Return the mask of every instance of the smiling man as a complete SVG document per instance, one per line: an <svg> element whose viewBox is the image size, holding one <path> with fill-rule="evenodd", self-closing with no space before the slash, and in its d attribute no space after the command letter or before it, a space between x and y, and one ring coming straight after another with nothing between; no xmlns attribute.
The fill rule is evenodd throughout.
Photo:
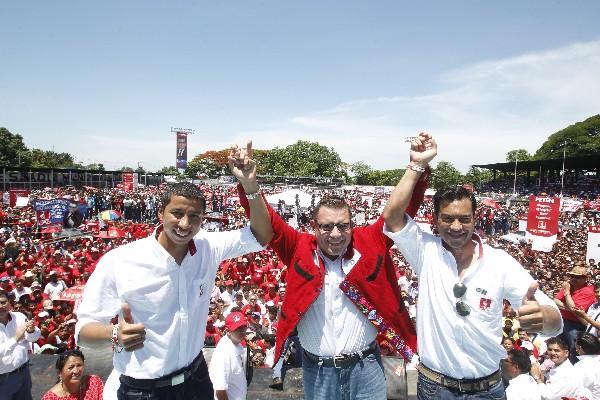
<svg viewBox="0 0 600 400"><path fill-rule="evenodd" d="M407 311L404 306L396 280L389 278L397 276L389 252L393 242L383 235L383 221L381 217L366 227L353 227L351 208L343 197L332 196L321 199L313 211L311 224L314 234L298 231L289 226L272 208L268 207L275 236L269 244L287 267L286 289L277 330L275 360L279 359L286 340L297 326L299 339L304 350L302 363L304 396L307 400L366 399L378 400L386 398L386 383L378 344L375 340L378 333L386 337L398 353L410 360L416 346L415 333ZM425 189L423 184L422 191L416 191L413 212L417 209ZM239 186L241 204L248 210L248 205L243 188ZM282 388L281 382L276 376L271 387Z"/></svg>
<svg viewBox="0 0 600 400"><path fill-rule="evenodd" d="M503 299L507 298L518 311L521 326L531 332L543 332L550 335L559 334L562 327L559 309L548 296L537 290L537 284L518 262L504 252L484 244L474 232L476 203L474 195L463 187L451 187L438 190L434 197L434 222L439 232L439 237L422 231L414 221L405 213L416 184L437 152L437 144L430 134L422 133L411 142L410 161L402 178L392 193L383 213L386 235L392 238L419 278L419 299L417 306L418 349L420 360L417 393L419 399L486 398L504 398L504 389L498 365L507 352L501 347Z"/></svg>
<svg viewBox="0 0 600 400"><path fill-rule="evenodd" d="M256 195L249 203L254 215L249 226L240 230L221 232L206 232L201 229L206 204L201 190L193 184L184 182L168 185L161 195L159 213L161 224L151 236L120 247L107 253L101 260L87 283L82 302L78 310L79 319L76 334L80 341L113 343L113 362L115 370L120 374L120 386L117 393L118 400L148 398L166 400L213 399L213 388L209 378L207 366L202 354L203 340L209 309L209 303L218 265L223 260L262 250L272 236L272 231L256 179L256 166L253 160L251 143L244 149L234 148L230 155L230 169L246 190ZM120 314L118 324L113 325L109 322L116 314Z"/></svg>

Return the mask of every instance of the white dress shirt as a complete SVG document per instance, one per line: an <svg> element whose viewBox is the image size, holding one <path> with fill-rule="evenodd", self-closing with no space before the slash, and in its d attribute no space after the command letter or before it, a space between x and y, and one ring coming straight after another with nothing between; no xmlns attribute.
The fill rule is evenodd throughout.
<svg viewBox="0 0 600 400"><path fill-rule="evenodd" d="M583 394L583 388L581 384L581 379L578 372L568 359L561 364L550 369L546 374L546 383L539 383L538 385L543 400L559 400L563 397L575 397Z"/></svg>
<svg viewBox="0 0 600 400"><path fill-rule="evenodd" d="M349 260L339 257L334 261L320 254L315 253L315 264L319 262L317 257L319 256L323 259L326 272L323 287L320 293L309 308L298 324L299 338L303 348L309 352L317 355L329 357L336 355L355 353L365 349L374 341L377 335L377 330L358 309L355 305L342 291L339 286L361 256L355 248L353 258Z"/></svg>
<svg viewBox="0 0 600 400"><path fill-rule="evenodd" d="M600 322L600 301L597 301L597 302L591 305L588 309L587 314L591 319L597 321L595 322ZM588 324L589 332L591 334L597 337L598 337L598 330L590 324Z"/></svg>
<svg viewBox="0 0 600 400"><path fill-rule="evenodd" d="M215 349L212 356L209 368L209 375L215 391L220 390L225 390L229 400L246 400L247 384L243 362L243 355L246 349L239 344L235 345L227 335L220 340ZM214 399L218 400L215 392Z"/></svg>
<svg viewBox="0 0 600 400"><path fill-rule="evenodd" d="M384 225L384 233L394 241L419 278L419 300L417 304L417 325L418 351L421 361L429 368L456 379L471 379L484 377L497 371L500 360L506 356L506 351L501 345L503 299L508 299L515 307L519 307L530 284L534 281L530 274L513 258L506 252L478 243L477 250L480 257L469 269L461 282L468 288L462 299L470 308L469 316L459 316L455 309L456 299L453 293L453 286L459 282L458 270L454 256L443 247L441 238L421 231L415 222L407 215L407 224L401 231L392 233ZM534 295L538 302L558 309L552 300L539 290ZM562 327L552 334L560 334Z"/></svg>
<svg viewBox="0 0 600 400"><path fill-rule="evenodd" d="M0 323L0 375L11 372L25 364L29 359L28 351L30 350L30 342L35 342L40 338L41 334L40 330L36 327L33 333L24 332L24 338L17 342L15 340L15 335L17 328L26 322L26 316L19 312L9 312L10 319L6 325Z"/></svg>
<svg viewBox="0 0 600 400"><path fill-rule="evenodd" d="M507 400L540 400L541 396L539 390L538 385L535 380L531 375L525 373L519 375L513 379L509 380L509 385L506 390Z"/></svg>
<svg viewBox="0 0 600 400"><path fill-rule="evenodd" d="M578 356L579 361L574 366L578 376L581 378L581 383L584 389L589 390L588 396L589 400L600 400L600 355L584 355L582 356Z"/></svg>
<svg viewBox="0 0 600 400"><path fill-rule="evenodd" d="M80 328L91 322L109 323L114 316L120 313L122 303L129 303L134 323L144 323L146 334L144 347L133 352L114 353L113 364L118 373L138 379L152 379L161 377L188 365L198 356L203 346L203 336L208 316L209 301L219 263L224 260L264 249L256 240L248 226L243 229L224 232L209 232L201 231L192 239L196 249L195 254L188 253L179 266L174 259L157 241L155 235L124 245L105 254L101 259L86 285L82 302L77 311L78 319L75 335L78 339Z"/></svg>

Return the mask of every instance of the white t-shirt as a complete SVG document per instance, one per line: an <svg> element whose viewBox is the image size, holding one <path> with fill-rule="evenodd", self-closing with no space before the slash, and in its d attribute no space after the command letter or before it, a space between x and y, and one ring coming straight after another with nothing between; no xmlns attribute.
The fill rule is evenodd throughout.
<svg viewBox="0 0 600 400"><path fill-rule="evenodd" d="M595 321L600 322L600 301L591 305L588 309L587 313L590 318ZM598 337L598 330L594 327L589 324L590 329L589 333L597 337Z"/></svg>
<svg viewBox="0 0 600 400"><path fill-rule="evenodd" d="M224 336L217 345L212 356L209 367L209 375L215 391L220 390L225 390L229 400L243 400L246 398L247 384L243 362L243 355L245 348L238 344L234 344L228 336ZM215 392L215 400L218 400Z"/></svg>
<svg viewBox="0 0 600 400"><path fill-rule="evenodd" d="M384 225L384 233L394 241L419 278L419 300L417 304L417 321L418 351L421 361L429 368L456 379L471 379L484 377L497 371L500 360L506 356L506 351L501 345L503 299L507 299L514 305L520 305L533 278L517 261L504 251L477 242L478 259L461 280L467 289L462 299L470 307L470 315L460 317L455 308L457 300L453 292L454 285L459 282L458 270L454 256L443 247L441 238L422 231L408 215L406 226L399 232L391 232ZM538 289L535 295L537 302L558 309L552 300ZM560 334L562 327L552 334Z"/></svg>
<svg viewBox="0 0 600 400"><path fill-rule="evenodd" d="M525 373L518 376L514 378L509 381L509 385L506 390L507 400L540 400L541 398L539 390L538 385L535 380L531 375Z"/></svg>

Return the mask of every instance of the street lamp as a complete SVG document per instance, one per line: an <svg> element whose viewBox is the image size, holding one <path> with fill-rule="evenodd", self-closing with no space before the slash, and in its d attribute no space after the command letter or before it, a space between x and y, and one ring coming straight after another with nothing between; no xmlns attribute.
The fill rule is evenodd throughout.
<svg viewBox="0 0 600 400"><path fill-rule="evenodd" d="M563 159L562 168L561 181L561 185L560 198L564 197L563 196L564 178L565 172L565 168L566 148L567 142L566 140L563 144Z"/></svg>
<svg viewBox="0 0 600 400"><path fill-rule="evenodd" d="M517 172L517 168L518 160L519 159L515 158L514 179L513 182L513 197L516 197L516 186Z"/></svg>

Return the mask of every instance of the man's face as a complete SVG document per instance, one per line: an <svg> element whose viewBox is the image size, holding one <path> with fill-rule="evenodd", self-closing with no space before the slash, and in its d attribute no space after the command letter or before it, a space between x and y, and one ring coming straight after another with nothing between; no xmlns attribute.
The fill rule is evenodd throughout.
<svg viewBox="0 0 600 400"><path fill-rule="evenodd" d="M472 204L470 199L466 198L464 199L441 203L439 213L435 219L439 234L446 246L453 250L462 250L470 241L475 228L475 217L472 211Z"/></svg>
<svg viewBox="0 0 600 400"><path fill-rule="evenodd" d="M520 375L520 372L510 355L508 355L503 361L502 369L503 375L506 379L512 379Z"/></svg>
<svg viewBox="0 0 600 400"><path fill-rule="evenodd" d="M316 218L313 222L313 226L319 249L326 255L335 258L344 254L351 240L352 230L351 220L349 212L346 208L335 208L321 207ZM349 228L340 230L338 224L342 224ZM328 230L334 225L333 230Z"/></svg>
<svg viewBox="0 0 600 400"><path fill-rule="evenodd" d="M229 336L231 340L234 344L238 344L243 340L246 338L247 325L242 325L244 326L241 326L235 330L229 332Z"/></svg>
<svg viewBox="0 0 600 400"><path fill-rule="evenodd" d="M526 331L520 331L519 334L519 338L523 341L529 341L529 339L528 335Z"/></svg>
<svg viewBox="0 0 600 400"><path fill-rule="evenodd" d="M163 209L159 210L159 218L163 224L163 233L166 237L167 241L178 247L187 245L193 236L197 234L200 228L204 213L203 207L199 199L189 199L182 196L172 195L170 201Z"/></svg>
<svg viewBox="0 0 600 400"><path fill-rule="evenodd" d="M586 285L587 277L584 275L569 275L571 290L576 290Z"/></svg>
<svg viewBox="0 0 600 400"><path fill-rule="evenodd" d="M0 296L0 322L4 322L8 320L8 314L12 307L9 301L6 297L2 296Z"/></svg>
<svg viewBox="0 0 600 400"><path fill-rule="evenodd" d="M547 349L547 354L550 359L556 366L561 365L564 361L568 359L569 354L569 350L564 350L559 347L558 344L550 344Z"/></svg>
<svg viewBox="0 0 600 400"><path fill-rule="evenodd" d="M596 301L599 301L600 303L600 288L596 288L594 292L596 297Z"/></svg>

